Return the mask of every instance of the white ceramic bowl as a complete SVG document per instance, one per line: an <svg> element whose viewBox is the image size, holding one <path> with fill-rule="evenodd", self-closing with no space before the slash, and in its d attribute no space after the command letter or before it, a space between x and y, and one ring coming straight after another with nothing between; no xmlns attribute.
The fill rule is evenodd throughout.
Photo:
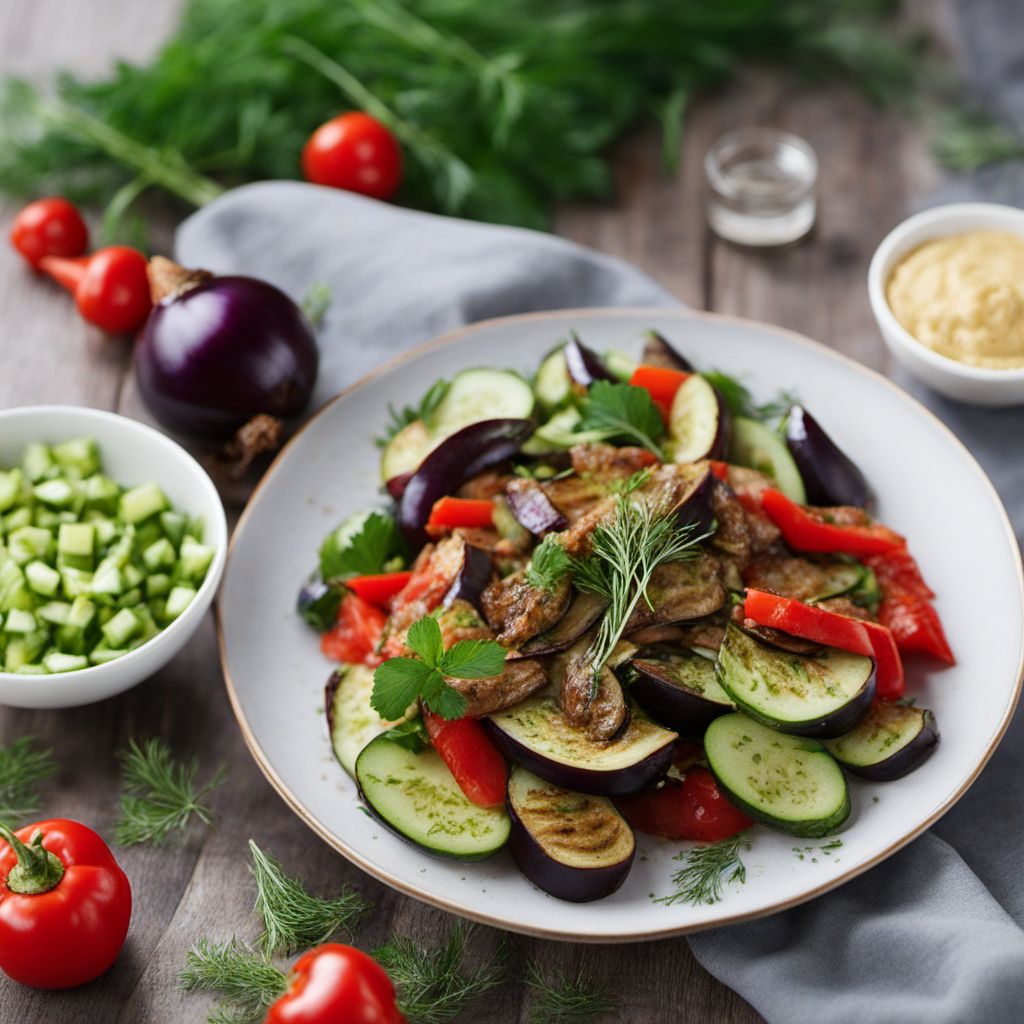
<svg viewBox="0 0 1024 1024"><path fill-rule="evenodd" d="M0 411L0 468L16 464L27 444L36 440L54 444L81 436L93 437L100 446L105 473L121 485L131 486L155 480L176 508L205 522L204 542L213 545L217 553L195 598L183 614L145 644L115 661L73 672L43 676L23 676L0 671L0 704L26 708L65 708L95 702L123 692L157 672L178 653L195 632L212 601L224 569L227 544L227 524L221 500L207 473L183 448L159 432L136 421L108 412L72 406L35 406Z"/></svg>
<svg viewBox="0 0 1024 1024"><path fill-rule="evenodd" d="M873 256L868 273L868 288L871 307L883 337L894 357L907 369L935 390L951 398L976 405L1001 406L1024 404L1024 369L1002 370L973 367L936 353L915 339L896 319L886 299L886 285L895 266L910 251L929 240L974 230L998 230L1024 236L1024 210L999 204L981 203L958 203L936 207L917 214L902 222L885 237Z"/></svg>

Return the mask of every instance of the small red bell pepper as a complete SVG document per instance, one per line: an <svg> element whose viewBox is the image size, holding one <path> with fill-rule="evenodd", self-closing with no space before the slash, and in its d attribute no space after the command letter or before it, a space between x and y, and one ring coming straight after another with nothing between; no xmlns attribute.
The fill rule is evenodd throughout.
<svg viewBox="0 0 1024 1024"><path fill-rule="evenodd" d="M702 766L689 769L683 780L668 778L660 787L616 799L616 805L631 826L645 833L675 840L690 840L713 842L728 838L752 826L753 821L724 797L710 771Z"/></svg>
<svg viewBox="0 0 1024 1024"><path fill-rule="evenodd" d="M898 699L904 692L905 682L902 663L892 634L885 626L843 615L787 597L748 588L744 604L744 615L759 625L770 627L818 643L875 658L877 695L886 700Z"/></svg>
<svg viewBox="0 0 1024 1024"><path fill-rule="evenodd" d="M264 1024L394 1024L404 1024L405 1019L398 1008L394 986L383 968L367 954L350 946L332 943L317 947L301 956L292 967L287 990L268 1009Z"/></svg>
<svg viewBox="0 0 1024 1024"><path fill-rule="evenodd" d="M634 371L628 384L646 389L667 422L670 415L674 397L680 386L691 375L686 372L674 369L641 364Z"/></svg>
<svg viewBox="0 0 1024 1024"><path fill-rule="evenodd" d="M424 707L423 717L429 738L465 795L470 801L482 807L495 807L504 803L507 789L507 768L501 754L487 736L479 720L471 718L445 720Z"/></svg>
<svg viewBox="0 0 1024 1024"><path fill-rule="evenodd" d="M471 528L489 527L493 525L493 502L489 500L466 499L451 497L442 497L433 506L427 524L428 532L432 530L438 531L460 527Z"/></svg>
<svg viewBox="0 0 1024 1024"><path fill-rule="evenodd" d="M360 576L351 578L345 581L345 586L364 601L378 608L388 610L392 598L402 591L412 577L412 571L393 572Z"/></svg>
<svg viewBox="0 0 1024 1024"><path fill-rule="evenodd" d="M321 649L324 654L337 661L349 664L359 664L368 662L376 652L387 618L385 612L370 604L354 593L348 593L343 598L339 608L336 625L321 636Z"/></svg>
<svg viewBox="0 0 1024 1024"><path fill-rule="evenodd" d="M795 550L809 552L838 552L858 556L889 552L905 547L905 538L881 524L851 525L829 522L822 510L801 506L775 489L766 489L761 496L761 505L765 513L780 530L786 543Z"/></svg>
<svg viewBox="0 0 1024 1024"><path fill-rule="evenodd" d="M82 985L100 976L114 963L124 943L131 917L132 901L130 883L105 843L92 829L71 820L54 819L23 827L15 833L0 825L0 969L17 982L40 989L62 989Z"/></svg>

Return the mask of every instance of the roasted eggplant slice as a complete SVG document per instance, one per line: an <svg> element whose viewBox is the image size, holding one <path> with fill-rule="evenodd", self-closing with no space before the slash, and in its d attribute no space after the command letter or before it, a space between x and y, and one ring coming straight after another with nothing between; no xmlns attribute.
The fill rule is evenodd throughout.
<svg viewBox="0 0 1024 1024"><path fill-rule="evenodd" d="M479 609L482 595L491 582L494 572L492 561L488 553L480 548L468 543L463 539L463 558L462 563L449 589L442 600L442 608L448 608L457 600L463 600Z"/></svg>
<svg viewBox="0 0 1024 1024"><path fill-rule="evenodd" d="M735 709L733 701L717 681L714 661L689 651L652 648L630 662L619 671L628 682L629 693L653 718L675 730L685 738L700 738L713 719Z"/></svg>
<svg viewBox="0 0 1024 1024"><path fill-rule="evenodd" d="M751 817L774 829L796 836L817 838L835 831L847 820L851 807L847 782L838 764L821 744L811 738L782 735L738 712L717 718L708 728L704 739L705 754L712 772L728 799Z"/></svg>
<svg viewBox="0 0 1024 1024"><path fill-rule="evenodd" d="M572 594L572 586L568 578L563 578L550 590L530 585L521 571L491 583L483 593L481 604L490 625L498 634L497 640L507 647L519 647L533 637L557 625L564 617L570 605Z"/></svg>
<svg viewBox="0 0 1024 1024"><path fill-rule="evenodd" d="M613 671L606 664L596 679L588 639L584 641L570 652L560 685L560 706L570 724L586 730L589 736L596 741L606 742L614 739L628 722L629 712L621 686Z"/></svg>
<svg viewBox="0 0 1024 1024"><path fill-rule="evenodd" d="M565 613L554 626L525 643L521 649L509 652L508 659L535 657L557 653L568 649L588 631L600 617L607 606L607 600L595 594L577 592Z"/></svg>
<svg viewBox="0 0 1024 1024"><path fill-rule="evenodd" d="M586 389L596 380L616 380L615 376L608 370L600 356L581 342L575 332L571 332L570 338L563 350L566 365L570 378L579 385Z"/></svg>
<svg viewBox="0 0 1024 1024"><path fill-rule="evenodd" d="M345 590L339 583L327 583L317 574L308 580L300 590L297 602L297 611L309 625L321 632L325 632L334 625Z"/></svg>
<svg viewBox="0 0 1024 1024"><path fill-rule="evenodd" d="M724 459L729 449L731 438L731 415L724 401L715 388L702 376L693 373L679 388L673 401L669 422L669 447L672 460L678 463L686 463L704 459Z"/></svg>
<svg viewBox="0 0 1024 1024"><path fill-rule="evenodd" d="M933 713L927 709L883 701L875 701L867 715L855 729L843 736L825 743L826 747L839 763L852 773L870 781L878 782L895 780L914 770L934 752L939 740L939 735Z"/></svg>
<svg viewBox="0 0 1024 1024"><path fill-rule="evenodd" d="M627 633L650 625L694 620L703 618L716 612L726 603L726 591L722 584L716 560L708 554L702 554L688 561L667 563L655 569L647 589L647 596L650 602L640 601L626 626Z"/></svg>
<svg viewBox="0 0 1024 1024"><path fill-rule="evenodd" d="M575 902L587 902L608 896L619 888L629 873L636 851L635 835L608 798L561 789L520 767L513 770L508 787L508 807L511 823L509 850L525 876L542 890L559 899Z"/></svg>
<svg viewBox="0 0 1024 1024"><path fill-rule="evenodd" d="M786 443L803 479L809 504L823 506L847 505L868 508L873 500L872 491L863 473L835 443L804 407L795 404L789 411L785 423Z"/></svg>
<svg viewBox="0 0 1024 1024"><path fill-rule="evenodd" d="M871 658L827 647L814 657L804 657L765 646L730 622L719 654L718 680L737 706L753 718L781 732L819 738L835 738L853 729L867 714L875 694L876 682L875 664Z"/></svg>
<svg viewBox="0 0 1024 1024"><path fill-rule="evenodd" d="M690 361L670 342L658 332L652 329L645 332L645 339L642 354L642 362L647 365L679 370L688 373L695 373L696 369Z"/></svg>
<svg viewBox="0 0 1024 1024"><path fill-rule="evenodd" d="M520 479L509 482L506 494L506 499L512 514L521 526L536 536L541 537L550 532L564 530L568 525L568 520L554 505L544 491L536 481Z"/></svg>
<svg viewBox="0 0 1024 1024"><path fill-rule="evenodd" d="M673 747L678 735L656 724L637 708L633 708L628 726L616 740L607 743L593 740L586 731L572 726L561 711L554 692L548 689L515 706L485 719L486 726L497 744L512 760L555 785L581 792L612 796L635 792L646 787L664 775L671 763Z"/></svg>

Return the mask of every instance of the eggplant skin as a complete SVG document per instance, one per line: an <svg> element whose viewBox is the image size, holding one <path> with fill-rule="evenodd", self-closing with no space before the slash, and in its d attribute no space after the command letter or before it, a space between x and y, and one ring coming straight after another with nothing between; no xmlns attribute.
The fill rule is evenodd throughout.
<svg viewBox="0 0 1024 1024"><path fill-rule="evenodd" d="M632 662L633 676L628 688L631 697L657 721L678 732L685 738L701 739L707 726L716 718L735 709L729 705L708 699L696 690L669 682L658 675L656 662L638 658Z"/></svg>
<svg viewBox="0 0 1024 1024"><path fill-rule="evenodd" d="M868 508L871 504L874 496L862 471L835 443L807 410L798 404L789 410L785 425L786 443L803 479L809 504L827 506L847 505Z"/></svg>
<svg viewBox="0 0 1024 1024"><path fill-rule="evenodd" d="M854 765L845 761L830 747L830 751L843 768L851 774L870 782L881 782L894 781L905 776L920 766L933 754L939 743L939 734L935 718L930 710L922 710L922 727L915 737L889 757L870 765Z"/></svg>

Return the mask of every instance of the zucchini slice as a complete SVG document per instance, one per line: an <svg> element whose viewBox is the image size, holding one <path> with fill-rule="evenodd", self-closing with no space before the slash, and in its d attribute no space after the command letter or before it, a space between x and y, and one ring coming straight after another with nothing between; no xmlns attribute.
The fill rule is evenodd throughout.
<svg viewBox="0 0 1024 1024"><path fill-rule="evenodd" d="M441 439L433 437L422 420L416 419L395 434L385 448L381 458L381 478L384 482L415 471L423 460Z"/></svg>
<svg viewBox="0 0 1024 1024"><path fill-rule="evenodd" d="M875 665L871 658L826 646L814 656L803 656L764 645L730 622L719 655L717 669L718 680L737 706L751 717L777 730L791 734L827 738L840 736L854 728L868 712L876 687Z"/></svg>
<svg viewBox="0 0 1024 1024"><path fill-rule="evenodd" d="M550 689L485 719L490 733L500 747L511 759L547 781L570 790L609 796L623 795L643 789L665 774L670 764L677 734L656 724L637 708L633 709L628 725L618 739L608 742L593 740L585 730L573 726L567 721Z"/></svg>
<svg viewBox="0 0 1024 1024"><path fill-rule="evenodd" d="M837 761L854 774L871 781L890 781L902 777L916 768L933 753L940 739L933 713L926 709L882 701L876 701L863 721L849 733L824 744Z"/></svg>
<svg viewBox="0 0 1024 1024"><path fill-rule="evenodd" d="M702 376L694 373L684 381L675 394L669 418L667 450L675 463L687 463L705 459L723 459L729 448L731 431L731 414L716 389Z"/></svg>
<svg viewBox="0 0 1024 1024"><path fill-rule="evenodd" d="M508 805L512 823L510 852L523 873L539 888L557 898L575 902L584 902L602 898L617 890L628 875L636 852L635 835L610 800L604 797L577 793L552 785L522 768L515 768L508 784Z"/></svg>
<svg viewBox="0 0 1024 1024"><path fill-rule="evenodd" d="M802 837L820 837L835 831L849 817L850 805L848 786L842 770L825 748L815 740L782 734L760 724L741 713L733 713L715 719L708 728L704 740L705 754L711 771L729 799L751 817L776 830Z"/></svg>
<svg viewBox="0 0 1024 1024"><path fill-rule="evenodd" d="M427 426L434 438L446 437L471 424L491 419L525 419L530 417L534 407L534 396L530 385L518 374L508 371L485 369L471 369L456 374L441 401L429 419Z"/></svg>
<svg viewBox="0 0 1024 1024"><path fill-rule="evenodd" d="M363 798L371 811L386 825L403 838L436 856L468 861L480 860L493 855L506 844L512 824L504 808L482 808L469 801L436 751L429 748L416 752L390 739L386 732L373 739L358 756L355 767L356 777Z"/></svg>
<svg viewBox="0 0 1024 1024"><path fill-rule="evenodd" d="M784 440L764 424L745 417L734 417L729 462L756 470L772 478L780 491L792 500L800 504L806 504L807 500L804 484L798 468Z"/></svg>
<svg viewBox="0 0 1024 1024"><path fill-rule="evenodd" d="M572 396L571 383L564 355L564 346L560 345L541 361L534 380L534 390L538 401L547 412L551 413L565 405Z"/></svg>

